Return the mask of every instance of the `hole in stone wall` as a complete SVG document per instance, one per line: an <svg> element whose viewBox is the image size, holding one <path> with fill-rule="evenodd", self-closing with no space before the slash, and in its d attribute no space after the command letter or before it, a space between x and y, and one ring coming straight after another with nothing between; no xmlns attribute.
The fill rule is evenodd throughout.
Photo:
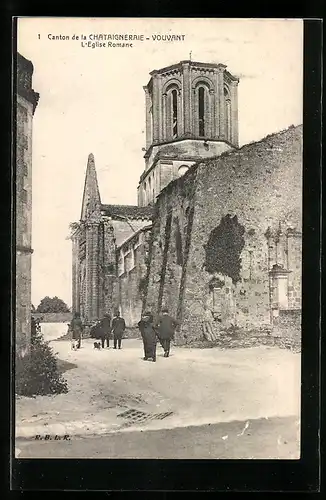
<svg viewBox="0 0 326 500"><path fill-rule="evenodd" d="M237 216L233 217L229 214L222 218L220 224L216 228L211 231L207 244L204 245L206 256L204 267L209 274L219 273L230 277L234 283L238 282L240 278L241 262L240 255L245 243L243 236L245 231L244 227L238 222Z"/></svg>

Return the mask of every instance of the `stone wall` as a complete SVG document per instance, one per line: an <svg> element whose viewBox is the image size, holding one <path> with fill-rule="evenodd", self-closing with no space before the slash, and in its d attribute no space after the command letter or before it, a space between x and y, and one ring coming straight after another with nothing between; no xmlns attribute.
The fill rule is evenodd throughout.
<svg viewBox="0 0 326 500"><path fill-rule="evenodd" d="M17 251L16 258L16 339L17 351L24 353L28 348L30 341L31 318L30 314L31 308L31 259L32 255L31 242L32 218L32 133L33 105L24 98L18 95L17 98L17 114L16 175L16 247Z"/></svg>
<svg viewBox="0 0 326 500"><path fill-rule="evenodd" d="M158 213L153 225L151 243L149 251L149 266L148 289L144 303L144 308L151 310L154 314L158 314L163 306L168 307L170 312L181 319L181 305L183 301L184 287L186 276L188 250L190 246L191 230L193 219L194 193L195 189L196 169L192 169L181 178L171 183L161 194L157 205Z"/></svg>
<svg viewBox="0 0 326 500"><path fill-rule="evenodd" d="M280 311L279 315L274 321L273 335L282 337L282 338L298 342L302 341L301 340L301 310L286 310Z"/></svg>
<svg viewBox="0 0 326 500"><path fill-rule="evenodd" d="M203 162L191 168L185 176L169 184L159 197L157 204L158 216L154 222L148 293L144 304L158 312L163 304L182 320L179 342L202 337L202 324L207 312L213 313L213 328L219 330L233 326L244 328L272 328L270 282L269 273L273 265L281 259L289 267L289 308L297 307L296 299L301 295L301 229L302 207L302 127L291 127L285 131L267 137L259 142L247 145L236 151L225 153L221 157ZM293 230L298 236L294 243L287 237L284 253L280 258L280 251L271 246L267 237L268 229L275 235L280 227L282 232L288 235ZM176 226L180 227L180 235L176 238ZM216 265L214 270L214 251L216 255Z"/></svg>
<svg viewBox="0 0 326 500"><path fill-rule="evenodd" d="M133 251L133 262L130 268L126 268L123 273L119 275L119 302L121 315L125 320L127 327L135 327L139 321L141 317L143 302L143 297L144 293L147 288L147 269L148 247L151 229L141 231L123 245L122 250L126 255L129 249ZM116 250L119 254L121 249Z"/></svg>
<svg viewBox="0 0 326 500"><path fill-rule="evenodd" d="M16 265L16 347L17 351L23 354L28 351L30 342L31 328L31 255L24 252L17 252Z"/></svg>
<svg viewBox="0 0 326 500"><path fill-rule="evenodd" d="M32 313L32 315L35 319L39 319L41 324L42 323L67 323L71 321L73 316L72 313L68 312L69 313Z"/></svg>

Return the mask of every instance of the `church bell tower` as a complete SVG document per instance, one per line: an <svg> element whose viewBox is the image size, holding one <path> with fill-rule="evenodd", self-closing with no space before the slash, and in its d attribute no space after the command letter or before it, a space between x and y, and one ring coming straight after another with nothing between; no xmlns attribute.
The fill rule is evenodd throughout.
<svg viewBox="0 0 326 500"><path fill-rule="evenodd" d="M156 198L165 186L178 177L184 175L191 165L202 159L220 155L224 152L238 147L238 86L239 80L228 72L224 64L203 63L185 60L171 66L152 71L150 80L144 88L146 103L146 139L145 170L141 176L138 188L138 206L144 206L155 203Z"/></svg>

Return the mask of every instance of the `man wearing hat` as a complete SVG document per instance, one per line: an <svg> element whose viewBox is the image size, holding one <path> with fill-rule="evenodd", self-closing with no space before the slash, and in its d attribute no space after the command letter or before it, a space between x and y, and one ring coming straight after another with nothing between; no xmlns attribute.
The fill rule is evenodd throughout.
<svg viewBox="0 0 326 500"><path fill-rule="evenodd" d="M121 349L121 345L123 334L125 330L126 326L125 325L125 321L121 316L120 318L120 314L119 310L116 310L115 315L112 321L112 330L114 342L114 349L116 349L118 344L118 348Z"/></svg>
<svg viewBox="0 0 326 500"><path fill-rule="evenodd" d="M141 320L139 321L138 326L143 340L144 352L144 360L150 360L156 363L156 343L157 345L156 333L153 324L153 316L151 312L147 311L143 315Z"/></svg>
<svg viewBox="0 0 326 500"><path fill-rule="evenodd" d="M171 340L173 339L175 334L175 330L178 324L177 320L176 320L168 314L168 309L163 307L162 311L162 315L160 315L155 325L155 329L157 329L158 335L159 340L164 350L164 357L169 357Z"/></svg>
<svg viewBox="0 0 326 500"><path fill-rule="evenodd" d="M103 349L105 346L105 341L106 339L107 347L109 347L109 341L111 329L111 315L108 313L106 313L100 322L97 329L97 333L101 341L102 347Z"/></svg>

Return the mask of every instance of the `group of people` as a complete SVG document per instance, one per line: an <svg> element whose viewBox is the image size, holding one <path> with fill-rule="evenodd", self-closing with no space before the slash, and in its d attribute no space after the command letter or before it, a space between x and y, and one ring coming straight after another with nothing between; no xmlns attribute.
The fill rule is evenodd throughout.
<svg viewBox="0 0 326 500"><path fill-rule="evenodd" d="M111 334L113 335L114 349L118 348L121 349L122 338L126 327L124 319L120 315L119 311L116 311L112 321L109 313L105 314L103 318L92 326L90 330L90 336L100 340L102 349L106 346L109 347ZM70 324L70 329L72 333L72 340L77 342L77 348L81 348L81 340L84 329L83 323L81 319L80 314L76 312Z"/></svg>
<svg viewBox="0 0 326 500"><path fill-rule="evenodd" d="M143 343L144 351L144 360L156 362L156 356L157 340L159 341L164 351L164 357L169 357L171 341L174 339L175 331L179 322L169 315L167 308L164 308L161 315L155 320L152 312L145 312L138 324ZM122 340L126 327L125 321L120 315L119 311L116 311L112 321L109 313L105 314L103 318L90 328L90 336L101 341L101 348L110 347L110 339L113 335L113 345L114 349L121 349L122 345ZM79 313L77 311L69 326L72 336L72 341L77 344L77 348L81 347L82 334L84 330L84 326Z"/></svg>
<svg viewBox="0 0 326 500"><path fill-rule="evenodd" d="M151 312L146 312L142 317L138 324L138 327L141 333L144 349L144 360L156 362L156 355L157 339L158 339L164 351L164 357L169 357L170 351L171 340L173 340L175 335L175 331L178 324L177 320L170 316L167 308L164 308L161 315L154 322L154 318Z"/></svg>
<svg viewBox="0 0 326 500"><path fill-rule="evenodd" d="M111 315L108 313L104 315L104 317L91 328L90 333L91 337L101 340L101 347L104 348L106 342L106 346L109 347L110 343L110 339L113 335L113 345L114 349L121 349L123 335L126 329L125 320L120 316L120 312L117 310L112 320L111 319Z"/></svg>

